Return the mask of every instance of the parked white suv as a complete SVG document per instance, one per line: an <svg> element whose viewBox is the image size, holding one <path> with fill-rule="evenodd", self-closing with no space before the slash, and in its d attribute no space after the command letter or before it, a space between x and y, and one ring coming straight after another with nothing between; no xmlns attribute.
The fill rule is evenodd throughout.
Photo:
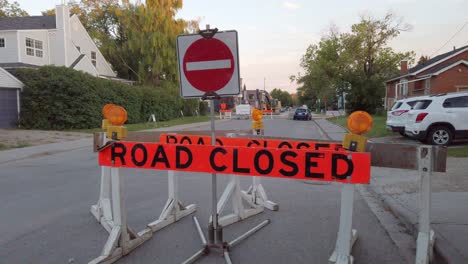
<svg viewBox="0 0 468 264"><path fill-rule="evenodd" d="M399 132L403 137L405 134L405 126L407 119L408 113L415 104L420 100L429 97L427 96L418 96L420 97L415 97L403 99L396 101L394 105L392 106L391 110L387 112L386 129L394 132Z"/></svg>
<svg viewBox="0 0 468 264"><path fill-rule="evenodd" d="M405 125L405 134L411 137L430 144L439 145L449 145L453 139L462 138L468 138L468 92L460 92L458 93L453 93L430 96L417 102L408 113L407 123Z"/></svg>

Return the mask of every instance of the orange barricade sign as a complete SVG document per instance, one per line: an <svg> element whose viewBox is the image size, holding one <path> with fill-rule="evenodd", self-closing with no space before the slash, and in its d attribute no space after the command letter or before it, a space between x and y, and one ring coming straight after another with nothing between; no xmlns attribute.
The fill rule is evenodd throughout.
<svg viewBox="0 0 468 264"><path fill-rule="evenodd" d="M289 149L304 149L323 150L342 151L346 151L341 144L336 143L324 142L303 141L287 140L262 139L242 138L216 137L216 144L222 146L230 146L253 147ZM172 134L162 134L160 137L160 142L164 143L175 144L204 145L211 145L211 137L209 136L186 135Z"/></svg>
<svg viewBox="0 0 468 264"><path fill-rule="evenodd" d="M112 146L99 152L99 165L104 166L164 170L187 171L194 172L215 173L283 178L303 180L330 181L357 184L370 183L370 153L321 151L305 149L278 149L226 146L192 145L128 142L114 142Z"/></svg>

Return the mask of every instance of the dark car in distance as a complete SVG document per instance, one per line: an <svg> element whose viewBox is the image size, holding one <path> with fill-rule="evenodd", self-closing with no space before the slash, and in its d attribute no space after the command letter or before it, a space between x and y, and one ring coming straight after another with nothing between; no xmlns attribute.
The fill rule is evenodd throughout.
<svg viewBox="0 0 468 264"><path fill-rule="evenodd" d="M312 116L309 110L305 108L297 108L295 111L293 118L295 120L312 120Z"/></svg>

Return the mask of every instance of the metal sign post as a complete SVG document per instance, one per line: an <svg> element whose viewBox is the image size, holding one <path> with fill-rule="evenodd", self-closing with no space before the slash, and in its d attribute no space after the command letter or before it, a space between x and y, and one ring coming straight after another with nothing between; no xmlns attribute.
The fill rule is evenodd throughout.
<svg viewBox="0 0 468 264"><path fill-rule="evenodd" d="M206 30L202 30L198 33L206 40L203 44L212 48L217 47L223 51L217 53L229 53L223 57L229 58L228 60L219 58L208 63L204 62L197 66L192 65L195 62L188 62L187 53L191 51L191 59L196 58L199 60L202 56L212 58L209 52L216 53L211 50L207 53L205 47L197 41L188 46L182 62L183 74L181 73L181 91L183 91L184 86L183 82L190 83L191 87L199 90L205 92L201 98L204 100L210 99L211 137L211 145L215 146L216 142L215 132L214 107L214 100L220 97L216 92L232 85L231 77L226 79L221 78L216 86L215 82L207 84L207 80L203 78L210 77L209 69L218 68L224 68L223 71L232 75L236 68L238 73L238 57L235 65L230 64L234 61L234 56L225 50L225 44L219 44L220 40L213 38L218 31L218 28L212 29L207 24ZM269 220L264 221L237 238L230 242L224 242L223 235L223 227L219 224L217 198L217 174L212 172L212 200L211 221L208 226L208 242L206 239L196 216L193 217L194 222L201 240L203 248L182 263L192 263L204 255L210 254L213 250L217 250L221 252L225 259L226 263L232 263L229 254L229 249L247 238L268 224ZM193 44L197 44L196 48L204 52L194 52ZM196 72L188 75L188 66ZM238 84L236 88L241 89ZM217 44L213 46L211 42ZM179 62L182 60L179 56ZM216 72L212 71L211 75Z"/></svg>

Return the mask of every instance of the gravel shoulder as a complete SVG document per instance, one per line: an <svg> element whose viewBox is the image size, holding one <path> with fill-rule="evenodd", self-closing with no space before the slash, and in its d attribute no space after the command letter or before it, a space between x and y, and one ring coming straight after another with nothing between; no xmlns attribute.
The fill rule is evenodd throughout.
<svg viewBox="0 0 468 264"><path fill-rule="evenodd" d="M0 129L0 150L2 145L4 149L12 148L34 146L53 143L57 143L71 141L88 138L92 138L92 134L88 133L83 133L67 131L55 131L33 130L9 129Z"/></svg>

